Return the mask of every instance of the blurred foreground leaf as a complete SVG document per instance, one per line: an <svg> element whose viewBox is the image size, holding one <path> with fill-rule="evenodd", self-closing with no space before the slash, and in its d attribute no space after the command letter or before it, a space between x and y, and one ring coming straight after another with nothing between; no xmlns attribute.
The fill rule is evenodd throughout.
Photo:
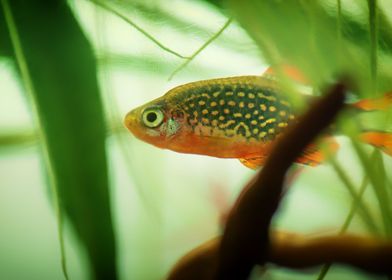
<svg viewBox="0 0 392 280"><path fill-rule="evenodd" d="M6 23L18 63L22 72L27 69L30 85L24 81L26 88L31 87L31 91L45 139L48 155L56 184L59 204L73 225L80 240L86 247L91 265L92 277L98 279L116 279L116 253L109 198L107 165L105 150L105 127L102 106L96 76L96 64L91 47L78 25L65 1L30 1L15 0L2 2L1 18L5 15ZM18 40L22 46L18 50ZM2 42L8 38L1 38Z"/></svg>
<svg viewBox="0 0 392 280"><path fill-rule="evenodd" d="M314 85L321 85L325 80L330 80L343 73L349 73L358 84L358 88L362 96L368 96L372 94L372 84L371 65L369 56L372 46L370 38L368 19L368 9L364 0L359 4L356 11L351 11L343 0L341 14L339 14L337 7L332 4L328 6L324 1L302 1L298 0L288 1L262 1L254 0L242 2L230 0L226 1L208 0L212 4L227 6L238 21L259 46L266 60L273 65L291 64L299 68ZM392 38L391 25L385 14L385 10L379 5L379 25L376 29L378 33L377 39L378 47L378 67L377 72L378 80L377 93L382 94L391 89L390 81L392 76L392 72L390 66L392 62ZM384 6L392 7L390 3Z"/></svg>

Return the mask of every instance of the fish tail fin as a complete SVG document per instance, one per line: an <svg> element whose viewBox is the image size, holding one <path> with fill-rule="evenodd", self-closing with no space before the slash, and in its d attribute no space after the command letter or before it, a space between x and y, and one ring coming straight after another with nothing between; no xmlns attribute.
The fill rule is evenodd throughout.
<svg viewBox="0 0 392 280"><path fill-rule="evenodd" d="M365 111L381 110L386 109L392 105L392 91L391 91L378 98L374 98L364 99L359 101L352 104L350 105L356 108Z"/></svg>
<svg viewBox="0 0 392 280"><path fill-rule="evenodd" d="M368 131L360 134L360 140L367 144L369 144L375 147L380 149L385 153L391 156L392 156L392 133L388 132L376 131Z"/></svg>

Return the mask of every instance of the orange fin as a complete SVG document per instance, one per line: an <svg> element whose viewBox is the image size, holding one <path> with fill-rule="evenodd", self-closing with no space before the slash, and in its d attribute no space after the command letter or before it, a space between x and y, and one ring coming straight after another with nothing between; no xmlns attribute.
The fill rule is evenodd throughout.
<svg viewBox="0 0 392 280"><path fill-rule="evenodd" d="M392 133L386 132L372 131L368 131L370 132L365 132L360 134L360 140L364 142L380 149L387 154L391 156L392 156Z"/></svg>
<svg viewBox="0 0 392 280"><path fill-rule="evenodd" d="M254 156L247 158L242 158L238 160L245 166L252 169L256 169L264 165L265 161L265 157L259 156Z"/></svg>
<svg viewBox="0 0 392 280"><path fill-rule="evenodd" d="M319 145L312 144L308 146L302 154L301 157L297 158L296 162L299 163L306 165L312 166L316 166L320 164L327 159L329 154L330 155L334 154L337 150L339 146L336 140L331 137L325 137ZM329 151L324 151L320 146L324 145L326 150L327 148L328 150Z"/></svg>
<svg viewBox="0 0 392 280"><path fill-rule="evenodd" d="M309 80L303 75L303 73L293 66L288 65L284 65L280 67L282 68L281 69L285 75L294 81L302 84L307 85L309 84ZM267 70L261 75L264 77L269 77L273 78L277 76L277 71L271 66L267 68Z"/></svg>
<svg viewBox="0 0 392 280"><path fill-rule="evenodd" d="M392 91L387 93L383 96L379 98L368 99L364 99L350 105L352 106L359 109L366 111L379 110L387 109L388 107L392 105Z"/></svg>
<svg viewBox="0 0 392 280"><path fill-rule="evenodd" d="M324 160L324 154L318 149L312 147L304 151L301 157L297 158L296 161L298 163L311 166L313 167L318 165L321 164Z"/></svg>
<svg viewBox="0 0 392 280"><path fill-rule="evenodd" d="M297 158L295 162L298 163L311 166L316 166L322 163L330 155L334 154L338 149L339 145L333 137L326 137L322 139L321 143L317 144L312 144L307 147L299 158ZM238 159L242 164L249 168L256 169L264 165L267 156L251 155L248 157ZM328 151L323 150L328 148Z"/></svg>

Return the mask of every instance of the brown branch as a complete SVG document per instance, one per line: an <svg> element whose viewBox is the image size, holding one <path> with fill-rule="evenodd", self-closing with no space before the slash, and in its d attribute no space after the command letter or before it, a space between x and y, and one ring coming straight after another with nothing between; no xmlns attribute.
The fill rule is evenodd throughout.
<svg viewBox="0 0 392 280"><path fill-rule="evenodd" d="M323 264L324 263L339 263L353 266L373 273L388 274L392 274L392 240L387 241L378 239L371 237L366 237L350 234L312 238L308 238L298 234L277 232L271 236L270 251L268 261L283 266L293 268L305 268Z"/></svg>
<svg viewBox="0 0 392 280"><path fill-rule="evenodd" d="M298 234L282 232L272 232L270 240L270 248L265 260L257 261L257 264L261 264L265 261L281 266L297 269L307 268L332 262L348 265L374 273L385 274L392 274L392 241L384 241L369 237L363 237L349 234L311 238ZM170 280L185 279L190 280L195 279L211 279L216 265L217 255L221 239L219 238L214 238L191 251L180 259L178 263L174 266L168 278Z"/></svg>
<svg viewBox="0 0 392 280"><path fill-rule="evenodd" d="M384 271L386 260L381 261L380 257L390 256L390 245L383 247L379 241L368 241L371 239L361 239L362 243L355 246L355 240L346 236L332 237L326 239L306 240L298 235L294 238L288 239L273 237L270 241L269 232L270 222L278 206L282 193L283 181L287 170L305 147L325 128L330 124L339 110L343 106L344 92L344 87L340 84L333 87L328 94L317 103L301 118L297 124L290 128L278 142L272 152L263 169L242 192L231 212L222 238L213 240L196 249L182 259L175 267L168 279L246 279L255 264L263 265L268 261L280 262L288 266L301 267L311 266L328 261L342 262L375 271ZM303 252L318 254L318 262L311 258L299 258ZM361 253L359 257L349 259L351 252L347 253L346 249ZM324 248L322 252L316 252L314 248ZM344 237L354 241L350 243Z"/></svg>
<svg viewBox="0 0 392 280"><path fill-rule="evenodd" d="M220 246L218 256L217 270L214 278L219 279L247 279L251 270L256 263L264 263L267 257L270 221L276 210L281 199L284 177L287 170L309 143L325 128L330 124L339 110L343 106L344 96L344 85L338 84L333 87L328 94L311 107L309 111L302 117L296 125L292 126L278 142L273 150L264 167L257 177L242 193L230 213Z"/></svg>
<svg viewBox="0 0 392 280"><path fill-rule="evenodd" d="M215 238L210 240L195 248L182 257L174 266L171 270L166 280L184 280L182 279L191 280L203 280L212 279L216 266L218 248L221 238Z"/></svg>

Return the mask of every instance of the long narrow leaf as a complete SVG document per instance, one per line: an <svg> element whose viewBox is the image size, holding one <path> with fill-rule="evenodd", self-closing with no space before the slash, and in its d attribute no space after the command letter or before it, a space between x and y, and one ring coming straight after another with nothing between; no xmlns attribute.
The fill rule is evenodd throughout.
<svg viewBox="0 0 392 280"><path fill-rule="evenodd" d="M26 1L18 0L10 2L10 9L16 25L8 29L12 37L19 38L25 64L31 78L32 92L40 123L46 141L46 146L57 189L59 203L74 227L78 236L87 249L92 271L92 277L98 279L117 279L115 241L112 223L108 185L107 161L105 151L105 129L102 105L97 84L95 59L90 46L65 1Z"/></svg>

